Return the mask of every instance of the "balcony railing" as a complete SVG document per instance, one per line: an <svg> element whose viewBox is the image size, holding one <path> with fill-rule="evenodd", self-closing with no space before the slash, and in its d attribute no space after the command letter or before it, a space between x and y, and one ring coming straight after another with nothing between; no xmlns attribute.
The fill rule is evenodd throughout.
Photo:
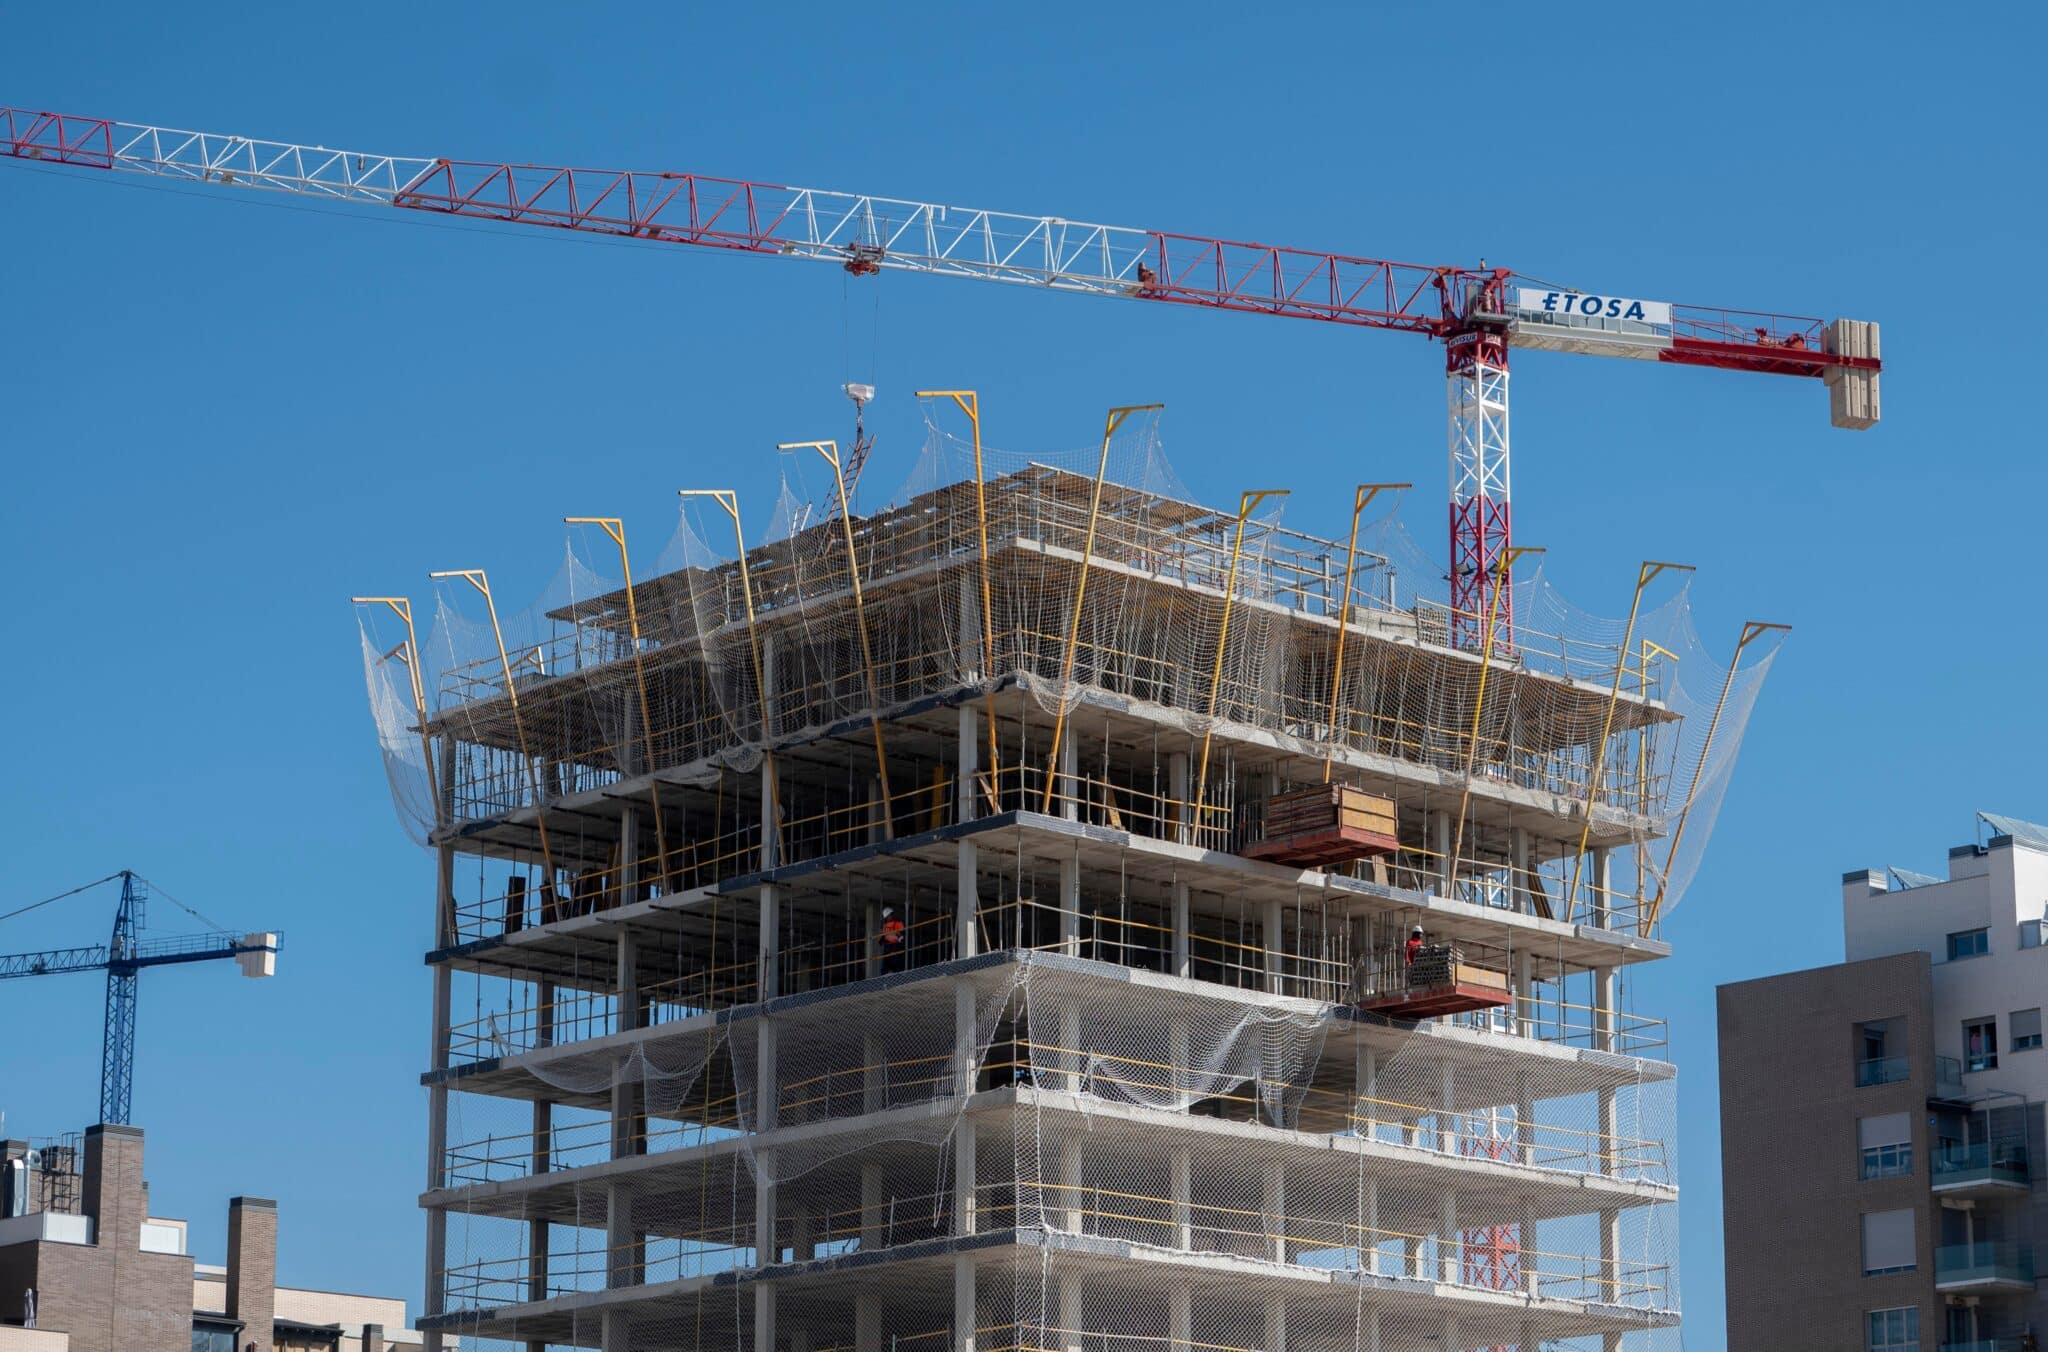
<svg viewBox="0 0 2048 1352"><path fill-rule="evenodd" d="M1999 1284L2030 1285L2034 1279L2034 1266L2031 1246L2015 1242L1978 1241L1980 1242L1939 1246L1935 1253L1936 1283L1938 1288L1955 1286Z"/></svg>
<svg viewBox="0 0 2048 1352"><path fill-rule="evenodd" d="M2026 1341L2019 1337L1999 1337L1962 1341L1944 1341L1938 1345L1941 1352L2026 1352Z"/></svg>
<svg viewBox="0 0 2048 1352"><path fill-rule="evenodd" d="M1866 1087L1894 1083L1907 1079L1910 1073L1910 1062L1906 1056L1867 1058L1858 1063L1856 1069L1856 1086Z"/></svg>
<svg viewBox="0 0 2048 1352"><path fill-rule="evenodd" d="M1935 1186L1952 1186L1976 1183L2007 1183L2025 1187L2029 1180L2029 1160L2024 1146L2005 1144L1977 1143L1966 1146L1946 1146L1937 1151L1932 1162L1932 1175Z"/></svg>
<svg viewBox="0 0 2048 1352"><path fill-rule="evenodd" d="M1961 1061L1957 1058L1949 1056L1937 1056L1935 1060L1934 1089L1937 1096L1949 1098L1960 1098L1964 1092Z"/></svg>

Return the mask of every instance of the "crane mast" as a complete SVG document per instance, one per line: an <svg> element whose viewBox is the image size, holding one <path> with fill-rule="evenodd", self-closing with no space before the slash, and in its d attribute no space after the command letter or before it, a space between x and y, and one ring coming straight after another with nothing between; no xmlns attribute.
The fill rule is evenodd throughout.
<svg viewBox="0 0 2048 1352"><path fill-rule="evenodd" d="M1449 393L1449 530L1453 644L1472 648L1504 578L1511 533L1508 352L1516 347L1818 378L1828 386L1834 425L1865 429L1878 421L1878 325L1631 299L1541 286L1504 269L1428 266L1373 258L687 173L593 169L366 153L0 106L0 156L434 213L772 256L832 261L858 277L900 271L1415 333L1445 344ZM1501 596L1500 615L1510 633L1510 596Z"/></svg>

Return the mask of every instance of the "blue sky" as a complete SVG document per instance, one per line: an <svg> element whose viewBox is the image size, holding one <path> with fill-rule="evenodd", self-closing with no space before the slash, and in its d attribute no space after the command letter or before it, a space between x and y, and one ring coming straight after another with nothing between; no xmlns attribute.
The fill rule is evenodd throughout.
<svg viewBox="0 0 2048 1352"><path fill-rule="evenodd" d="M1884 322L1886 422L1870 434L1831 431L1818 384L1530 353L1514 366L1515 523L1580 605L1620 614L1639 558L1693 562L1703 630L1713 639L1753 616L1797 626L1757 715L1702 875L1669 928L1679 956L1637 980L1638 1009L1671 1019L1682 1088L1684 1291L1692 1347L1723 1342L1713 1018L1715 983L1839 959L1839 872L1892 862L1933 871L1980 806L2041 818L2037 508L2046 486L2029 396L2045 346L2020 271L2038 248L2043 205L2034 9L1962 23L1913 7L1135 8L1068 14L870 7L351 6L265 11L111 4L12 12L0 58L0 103L396 153L704 171L1439 263L1489 262L1611 293ZM427 590L428 569L486 565L504 598L530 597L560 554L563 514L619 514L650 561L685 484L737 487L757 530L776 485L772 441L846 434L845 379L877 382L875 484L894 484L916 452L915 386L978 386L992 443L1027 449L1085 443L1109 404L1165 401L1168 454L1207 501L1275 480L1294 488L1289 525L1337 534L1352 482L1412 478L1411 520L1431 540L1445 473L1441 353L1414 337L901 277L851 282L833 268L293 209L290 201L120 186L98 177L0 164L0 438L12 602L3 910L128 865L230 925L284 930L283 979L258 985L203 966L145 977L137 1096L158 1212L191 1217L200 1257L219 1257L230 1193L279 1197L285 1281L418 1295L430 863L395 824L365 712L350 593ZM101 986L81 976L0 988L0 1106L14 1135L76 1128L96 1104ZM0 951L98 938L112 913L110 895L0 924Z"/></svg>

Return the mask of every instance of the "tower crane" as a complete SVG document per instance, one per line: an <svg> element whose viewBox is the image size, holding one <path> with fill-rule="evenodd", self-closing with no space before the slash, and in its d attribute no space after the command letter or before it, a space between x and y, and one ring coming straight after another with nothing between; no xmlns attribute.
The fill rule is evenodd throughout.
<svg viewBox="0 0 2048 1352"><path fill-rule="evenodd" d="M986 280L1128 300L1289 317L1416 334L1444 344L1448 382L1451 594L1454 642L1476 646L1481 615L1511 624L1511 593L1501 594L1510 537L1509 353L1517 347L1821 379L1828 388L1834 426L1866 429L1879 419L1878 325L1699 306L1551 286L1502 268L1428 265L1166 232L677 172L612 170L366 153L58 113L0 108L0 157L150 176L753 254L835 262L855 277L897 271Z"/></svg>
<svg viewBox="0 0 2048 1352"><path fill-rule="evenodd" d="M212 933L142 940L149 884L132 871L125 870L62 895L67 897L118 878L122 889L109 943L11 955L0 955L0 980L105 970L107 981L99 1122L111 1124L130 1124L139 974L147 968L233 958L245 976L255 978L273 976L279 936L273 931L237 936L217 928Z"/></svg>

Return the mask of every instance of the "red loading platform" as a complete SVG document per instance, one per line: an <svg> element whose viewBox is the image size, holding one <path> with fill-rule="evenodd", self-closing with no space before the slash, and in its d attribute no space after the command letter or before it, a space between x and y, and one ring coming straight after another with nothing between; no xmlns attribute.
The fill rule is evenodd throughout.
<svg viewBox="0 0 2048 1352"><path fill-rule="evenodd" d="M1394 853L1399 847L1392 801L1351 787L1332 784L1276 795L1266 803L1262 838L1241 850L1245 857L1305 868L1321 868Z"/></svg>
<svg viewBox="0 0 2048 1352"><path fill-rule="evenodd" d="M1426 945L1390 986L1358 1000L1359 1009L1403 1019L1420 1019L1513 1005L1513 997L1504 973L1462 962L1462 955L1449 944Z"/></svg>

